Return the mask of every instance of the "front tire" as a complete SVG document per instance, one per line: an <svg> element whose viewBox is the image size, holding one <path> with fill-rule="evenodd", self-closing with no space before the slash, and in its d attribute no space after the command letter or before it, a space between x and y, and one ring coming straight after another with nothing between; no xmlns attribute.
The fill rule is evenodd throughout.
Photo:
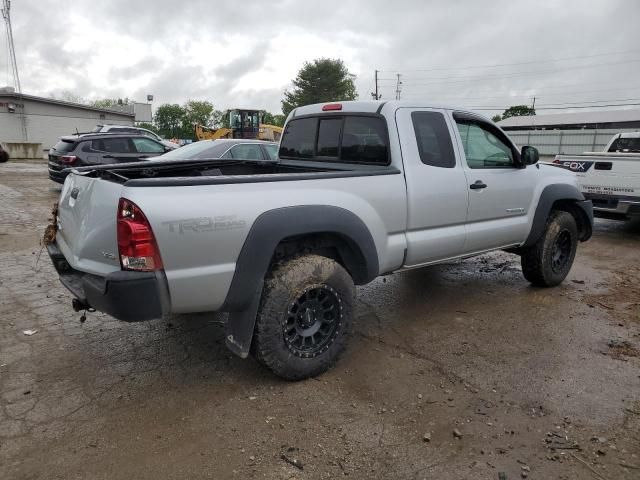
<svg viewBox="0 0 640 480"><path fill-rule="evenodd" d="M537 242L522 253L521 258L522 271L525 278L535 286L544 287L550 287L558 285L565 279L571 268L577 251L578 233L576 221L570 213L563 211L553 211L548 220L544 233Z"/></svg>
<svg viewBox="0 0 640 480"><path fill-rule="evenodd" d="M290 380L298 380L319 375L333 366L346 346L351 327L355 292L353 280L343 267L333 260L317 255L305 255L287 261L275 267L265 281L253 339L252 351L257 360L281 377Z"/></svg>

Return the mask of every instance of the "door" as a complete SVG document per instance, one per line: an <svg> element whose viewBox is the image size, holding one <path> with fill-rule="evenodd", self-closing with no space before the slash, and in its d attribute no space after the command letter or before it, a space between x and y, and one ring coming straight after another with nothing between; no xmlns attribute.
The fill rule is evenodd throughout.
<svg viewBox="0 0 640 480"><path fill-rule="evenodd" d="M469 195L469 206L467 220L467 239L464 251L471 253L523 243L528 233L529 216L537 177L539 170L535 165L520 169L518 152L512 143L500 129L478 117L466 114L454 113L458 140L465 157L464 167Z"/></svg>
<svg viewBox="0 0 640 480"><path fill-rule="evenodd" d="M406 179L408 204L407 231L407 251L405 265L410 267L439 261L459 255L465 245L465 227L469 194L465 174L452 141L453 125L448 121L445 110L409 108L402 108L397 111L396 115Z"/></svg>
<svg viewBox="0 0 640 480"><path fill-rule="evenodd" d="M164 145L154 140L147 137L136 137L131 139L133 143L138 159L142 160L146 158L154 157L162 154L166 152Z"/></svg>

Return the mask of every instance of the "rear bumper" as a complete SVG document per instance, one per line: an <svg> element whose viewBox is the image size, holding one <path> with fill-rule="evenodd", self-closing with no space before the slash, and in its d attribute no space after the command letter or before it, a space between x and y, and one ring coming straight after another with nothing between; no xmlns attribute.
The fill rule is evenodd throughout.
<svg viewBox="0 0 640 480"><path fill-rule="evenodd" d="M58 165L53 162L49 161L48 165L48 169L49 177L52 181L63 184L65 179L68 174L68 172L63 173L64 169Z"/></svg>
<svg viewBox="0 0 640 480"><path fill-rule="evenodd" d="M585 194L585 197L590 199L593 203L594 214L599 217L623 217L640 216L640 198L632 197L619 197L592 195Z"/></svg>
<svg viewBox="0 0 640 480"><path fill-rule="evenodd" d="M48 253L63 285L69 290L80 303L86 306L108 314L120 320L131 322L148 320L162 317L169 313L170 307L169 297L166 279L163 272L145 272L119 271L111 273L103 277L82 272L72 269L57 245L54 243L47 246Z"/></svg>

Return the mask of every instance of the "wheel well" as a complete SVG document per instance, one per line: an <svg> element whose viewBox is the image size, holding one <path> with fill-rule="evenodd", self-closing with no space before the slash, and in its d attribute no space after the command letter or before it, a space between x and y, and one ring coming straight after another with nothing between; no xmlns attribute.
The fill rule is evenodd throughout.
<svg viewBox="0 0 640 480"><path fill-rule="evenodd" d="M281 240L277 246L271 259L271 265L298 255L312 253L333 259L346 269L356 284L363 284L369 282L366 258L356 242L344 235L333 232L321 232L287 237Z"/></svg>
<svg viewBox="0 0 640 480"><path fill-rule="evenodd" d="M586 213L571 200L556 200L552 206L552 210L558 210L570 213L575 219L578 229L578 236L579 240L583 241L587 239L591 236L591 223Z"/></svg>

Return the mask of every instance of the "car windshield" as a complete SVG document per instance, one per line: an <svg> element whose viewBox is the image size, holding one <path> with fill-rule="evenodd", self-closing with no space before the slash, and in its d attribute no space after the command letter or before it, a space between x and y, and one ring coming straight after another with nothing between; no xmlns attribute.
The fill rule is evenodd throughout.
<svg viewBox="0 0 640 480"><path fill-rule="evenodd" d="M219 158L230 146L230 145L209 140L210 141L205 140L203 141L195 142L176 149L163 155L155 158L158 160L195 160L215 158Z"/></svg>

